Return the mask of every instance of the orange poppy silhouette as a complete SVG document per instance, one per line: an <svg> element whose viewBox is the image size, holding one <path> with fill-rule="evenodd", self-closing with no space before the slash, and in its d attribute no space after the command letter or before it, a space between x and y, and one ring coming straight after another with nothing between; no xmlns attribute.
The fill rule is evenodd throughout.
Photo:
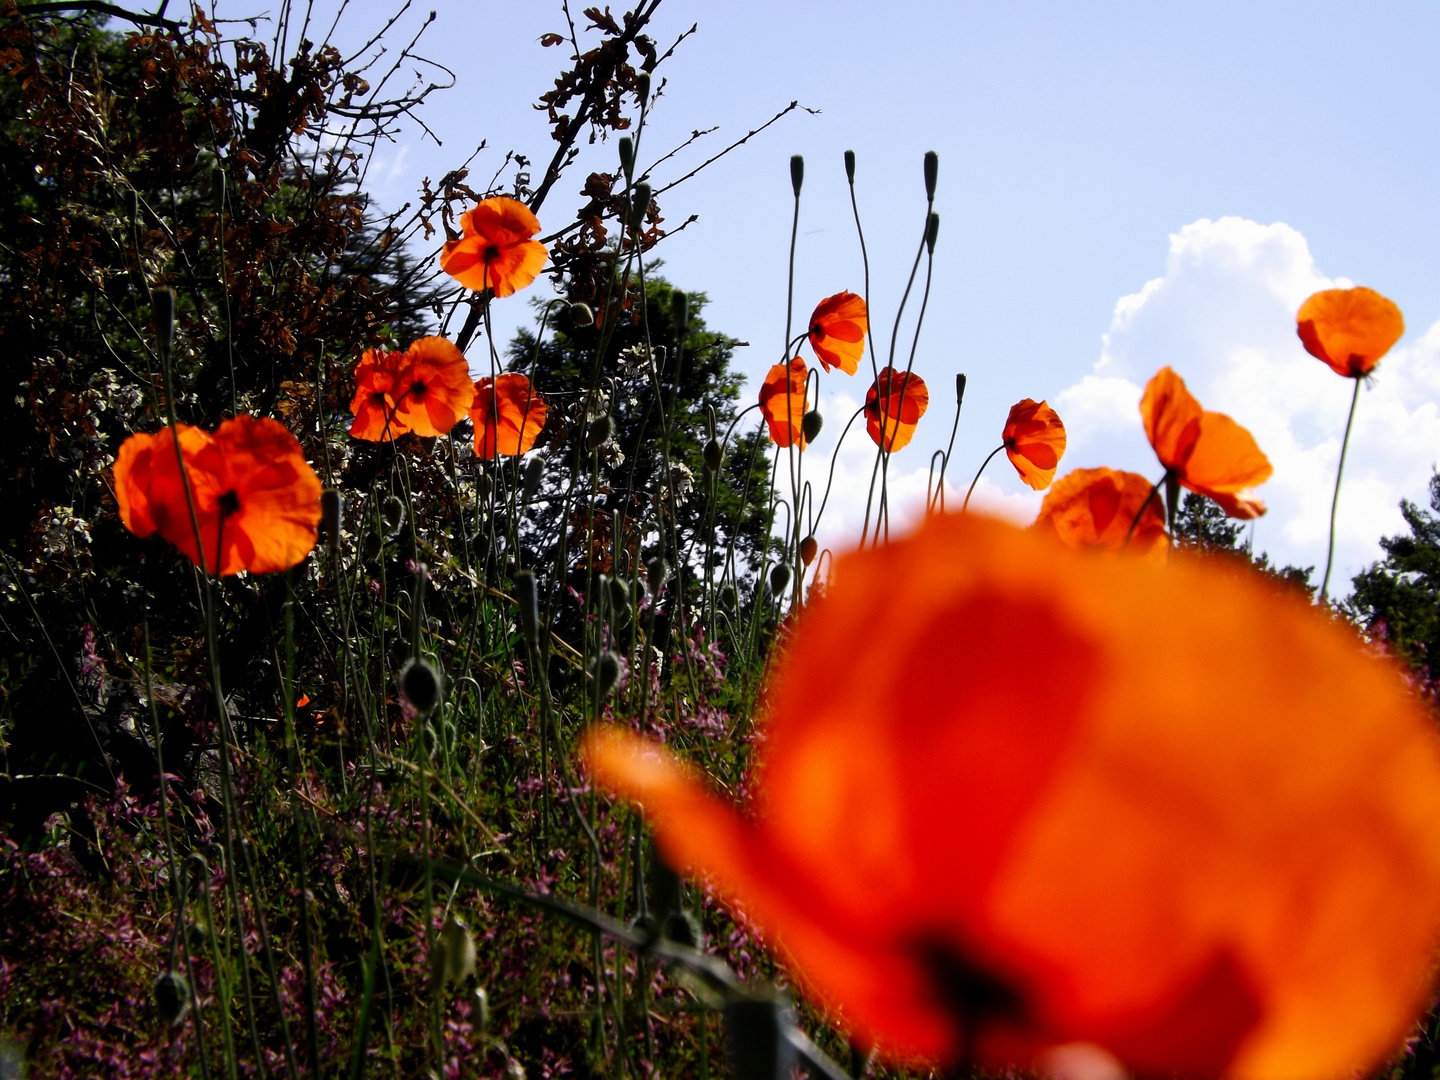
<svg viewBox="0 0 1440 1080"><path fill-rule="evenodd" d="M838 368L850 375L855 375L864 350L864 339L868 329L868 315L864 298L849 292L842 292L820 301L812 314L809 326L808 337L818 359L827 371Z"/></svg>
<svg viewBox="0 0 1440 1080"><path fill-rule="evenodd" d="M1066 446L1066 432L1059 416L1045 401L1037 402L1027 398L1014 405L1010 411L1002 437L1006 453L1023 482L1034 490L1042 490L1051 483Z"/></svg>
<svg viewBox="0 0 1440 1080"><path fill-rule="evenodd" d="M1265 513L1264 503L1243 493L1269 478L1273 468L1249 431L1224 414L1204 411L1187 389L1182 379L1168 366L1160 370L1147 384L1140 408L1147 436L1168 475L1188 489L1215 500L1229 516L1247 520Z"/></svg>
<svg viewBox="0 0 1440 1080"><path fill-rule="evenodd" d="M445 243L440 257L441 269L467 288L478 291L490 288L496 298L503 298L529 285L543 268L547 254L545 246L531 238L541 229L538 220L525 204L506 197L495 197L483 201L461 217L462 238Z"/></svg>
<svg viewBox="0 0 1440 1080"><path fill-rule="evenodd" d="M478 456L492 460L498 455L519 456L532 449L546 421L549 409L540 394L533 389L527 376L519 373L504 373L495 378L485 377L477 382L474 402L470 411L475 433L474 449Z"/></svg>
<svg viewBox="0 0 1440 1080"><path fill-rule="evenodd" d="M1047 1050L1080 1041L1100 1045L1140 1075L1221 1076L1254 1080L1361 1076L1396 1048L1429 998L1440 903L1440 749L1433 723L1391 664L1366 652L1350 631L1249 575L1231 575L1212 563L1090 558L1039 535L971 515L932 515L912 537L841 558L823 598L810 602L769 675L749 810L742 814L662 745L615 727L592 730L584 749L595 782L642 805L665 860L741 908L808 991L858 1040L893 1060L1029 1067Z"/></svg>
<svg viewBox="0 0 1440 1080"><path fill-rule="evenodd" d="M793 443L803 450L807 444L802 429L802 420L806 411L807 367L801 358L796 357L787 364L777 364L770 369L759 392L759 405L768 427L773 442L782 447L789 447Z"/></svg>
<svg viewBox="0 0 1440 1080"><path fill-rule="evenodd" d="M1055 483L1045 497L1034 526L1037 531L1047 532L1068 547L1122 550L1143 554L1166 551L1169 543L1161 500L1149 479L1138 474L1103 468L1074 470Z"/></svg>
<svg viewBox="0 0 1440 1080"><path fill-rule="evenodd" d="M869 437L887 451L899 450L909 443L919 422L928 407L928 388L918 375L898 371L888 366L880 371L878 378L867 393L864 409ZM882 422L884 429L884 441L882 444Z"/></svg>
<svg viewBox="0 0 1440 1080"><path fill-rule="evenodd" d="M369 441L388 441L406 433L410 430L396 414L396 399L402 370L406 367L406 353L369 349L364 352L354 371L356 389L350 407L354 420L349 430L350 436Z"/></svg>
<svg viewBox="0 0 1440 1080"><path fill-rule="evenodd" d="M141 538L157 532L204 570L230 576L242 570L259 573L282 570L300 563L318 542L321 485L294 435L276 420L241 416L222 422L213 435L183 423L177 427L195 514L193 523L175 452L175 433L168 428L154 434L135 434L122 443L114 468L115 491L122 521L130 531ZM200 549L196 547L195 525L199 525Z"/></svg>
<svg viewBox="0 0 1440 1080"><path fill-rule="evenodd" d="M1315 293L1304 302L1297 315L1297 332L1308 352L1326 363L1340 375L1355 378L1368 374L1404 333L1403 315L1395 303L1377 292L1364 286L1348 289L1330 289Z"/></svg>
<svg viewBox="0 0 1440 1080"><path fill-rule="evenodd" d="M414 340L405 354L405 365L402 369L397 384L398 393L395 416L418 436L433 437L448 433L470 410L476 391L465 357L452 342L440 337L427 337Z"/></svg>

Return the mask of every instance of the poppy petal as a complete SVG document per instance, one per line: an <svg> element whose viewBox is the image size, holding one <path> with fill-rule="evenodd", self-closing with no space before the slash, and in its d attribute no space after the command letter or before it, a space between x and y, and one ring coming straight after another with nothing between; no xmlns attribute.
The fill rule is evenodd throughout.
<svg viewBox="0 0 1440 1080"><path fill-rule="evenodd" d="M920 420L928 408L928 388L920 376L885 367L867 393L864 409L869 437L879 446L890 452L903 448L911 441Z"/></svg>
<svg viewBox="0 0 1440 1080"><path fill-rule="evenodd" d="M761 412L767 424L772 441L778 446L785 447L795 444L802 450L806 447L802 421L807 408L806 397L808 369L801 357L796 357L788 364L776 364L768 372L759 392L758 398Z"/></svg>
<svg viewBox="0 0 1440 1080"><path fill-rule="evenodd" d="M1036 402L1027 398L1012 407L1002 437L1007 456L1025 484L1035 490L1042 490L1050 485L1066 446L1066 432L1059 416L1045 401Z"/></svg>
<svg viewBox="0 0 1440 1080"><path fill-rule="evenodd" d="M1053 485L1045 498L1034 526L1037 531L1048 532L1069 548L1096 548L1140 554L1164 554L1168 546L1162 500L1151 481L1142 475L1103 468L1073 470Z"/></svg>
<svg viewBox="0 0 1440 1080"><path fill-rule="evenodd" d="M1315 293L1304 302L1297 315L1297 331L1306 350L1343 376L1358 377L1368 373L1404 333L1403 315L1395 303L1374 290L1362 286L1349 289L1330 289Z"/></svg>
<svg viewBox="0 0 1440 1080"><path fill-rule="evenodd" d="M843 292L820 301L812 314L810 321L809 339L818 359L827 371L838 368L851 376L855 374L863 354L865 336L868 329L868 315L864 299L850 292Z"/></svg>
<svg viewBox="0 0 1440 1080"><path fill-rule="evenodd" d="M1202 409L1199 403L1189 392L1181 378L1168 366L1161 369L1147 384L1140 407L1146 434L1160 461L1168 469L1183 469L1199 437Z"/></svg>

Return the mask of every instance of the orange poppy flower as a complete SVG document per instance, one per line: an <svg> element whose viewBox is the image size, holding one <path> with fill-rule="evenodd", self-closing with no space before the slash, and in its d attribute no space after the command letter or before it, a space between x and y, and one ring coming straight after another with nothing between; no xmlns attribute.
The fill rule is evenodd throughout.
<svg viewBox="0 0 1440 1080"><path fill-rule="evenodd" d="M1404 332L1403 316L1397 305L1379 293L1364 287L1318 291L1306 300L1297 314L1297 330L1306 350L1343 376L1358 378L1369 373Z"/></svg>
<svg viewBox="0 0 1440 1080"><path fill-rule="evenodd" d="M1038 531L1047 532L1068 547L1121 550L1142 554L1166 551L1169 542L1160 496L1152 497L1153 485L1147 478L1138 474L1103 468L1075 470L1054 484L1044 499L1034 527Z"/></svg>
<svg viewBox="0 0 1440 1080"><path fill-rule="evenodd" d="M868 433L871 439L888 451L898 450L909 443L919 422L928 407L928 388L918 375L897 371L890 367L882 369L877 380L868 391L864 408ZM882 445L882 418L885 440Z"/></svg>
<svg viewBox="0 0 1440 1080"><path fill-rule="evenodd" d="M1066 447L1066 431L1058 414L1044 401L1037 403L1027 397L1011 408L1002 438L1007 456L1025 484L1035 490L1042 490L1050 484Z"/></svg>
<svg viewBox="0 0 1440 1080"><path fill-rule="evenodd" d="M541 273L547 254L545 246L531 238L541 229L538 220L525 204L506 197L495 197L483 201L461 217L462 238L445 243L440 259L441 269L467 288L478 291L490 288L496 297L505 297L529 285Z"/></svg>
<svg viewBox="0 0 1440 1080"><path fill-rule="evenodd" d="M395 416L418 436L433 437L448 433L470 410L476 391L465 357L452 342L440 337L427 337L414 340L405 354L405 364L398 378Z"/></svg>
<svg viewBox="0 0 1440 1080"><path fill-rule="evenodd" d="M1168 474L1185 487L1217 502L1229 516L1247 520L1265 513L1264 503L1243 493L1269 478L1273 468L1248 431L1224 414L1204 411L1180 378L1169 366L1161 369L1147 385L1140 407L1147 436Z"/></svg>
<svg viewBox="0 0 1440 1080"><path fill-rule="evenodd" d="M801 357L796 357L788 364L777 364L770 369L759 392L760 409L768 425L772 441L779 446L788 447L793 443L803 450L807 444L802 429L802 420L806 411L807 367Z"/></svg>
<svg viewBox="0 0 1440 1080"><path fill-rule="evenodd" d="M475 433L475 453L482 458L493 459L498 455L517 456L526 453L533 447L546 421L548 408L542 397L533 389L527 376L519 373L504 373L495 378L485 377L477 382L474 402L470 411Z"/></svg>
<svg viewBox="0 0 1440 1080"><path fill-rule="evenodd" d="M738 906L839 1024L892 1059L1030 1066L1047 1049L1083 1041L1103 1047L1140 1075L1341 1078L1364 1073L1397 1047L1430 994L1440 902L1440 751L1433 723L1390 663L1368 654L1348 630L1249 575L1235 576L1208 562L1095 559L976 515L933 515L908 539L841 558L824 597L809 604L770 674L749 814L740 813L662 745L615 728L593 730L584 749L595 782L643 805L665 859Z"/></svg>
<svg viewBox="0 0 1440 1080"><path fill-rule="evenodd" d="M218 564L220 575L281 570L300 563L318 542L321 485L294 435L274 419L241 416L223 422L212 435L184 424L177 426L196 519L192 519L175 452L175 434L168 428L156 434L135 434L122 443L114 468L115 490L122 520L128 529L141 538L157 532L208 573ZM197 552L195 527L198 523L201 547Z"/></svg>
<svg viewBox="0 0 1440 1080"><path fill-rule="evenodd" d="M406 354L371 348L364 352L354 371L356 390L350 406L354 420L348 433L353 437L369 441L387 441L409 432L409 427L397 416L396 401L401 373L406 364Z"/></svg>
<svg viewBox="0 0 1440 1080"><path fill-rule="evenodd" d="M811 345L825 370L838 368L850 375L855 375L864 350L864 339L868 329L868 316L864 298L849 292L843 292L820 301L812 314L808 334Z"/></svg>

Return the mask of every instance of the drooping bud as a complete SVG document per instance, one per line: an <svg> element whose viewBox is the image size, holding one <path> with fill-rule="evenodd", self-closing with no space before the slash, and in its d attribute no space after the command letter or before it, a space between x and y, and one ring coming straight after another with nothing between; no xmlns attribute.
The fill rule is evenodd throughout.
<svg viewBox="0 0 1440 1080"><path fill-rule="evenodd" d="M799 543L799 552L802 564L807 567L813 562L818 551L818 543L814 535L808 535Z"/></svg>
<svg viewBox="0 0 1440 1080"><path fill-rule="evenodd" d="M613 423L611 418L608 414L604 414L592 421L587 432L587 447L591 452L598 451L600 447L609 441L613 430Z"/></svg>
<svg viewBox="0 0 1440 1080"><path fill-rule="evenodd" d="M593 311L589 305L582 301L569 305L568 312L569 320L572 326L578 328L588 327L594 325L594 316Z"/></svg>
<svg viewBox="0 0 1440 1080"><path fill-rule="evenodd" d="M525 639L532 645L537 645L539 641L539 612L537 587L533 572L529 570L521 570L514 573L513 580L515 595L517 601L520 626Z"/></svg>
<svg viewBox="0 0 1440 1080"><path fill-rule="evenodd" d="M769 576L769 583L772 596L778 598L784 593L791 579L791 569L786 563L780 563L771 569Z"/></svg>
<svg viewBox="0 0 1440 1080"><path fill-rule="evenodd" d="M928 254L933 255L937 238L940 221L938 213L932 212L927 220L925 239Z"/></svg>
<svg viewBox="0 0 1440 1080"><path fill-rule="evenodd" d="M818 410L812 410L802 415L802 433L806 443L813 442L817 438L823 428L823 419Z"/></svg>
<svg viewBox="0 0 1440 1080"><path fill-rule="evenodd" d="M608 698L620 684L625 673L625 665L623 660L615 651L607 650L599 655L593 666L593 672L599 697L602 701Z"/></svg>
<svg viewBox="0 0 1440 1080"><path fill-rule="evenodd" d="M956 378L956 388L957 410L963 403L963 399L966 387L967 379L965 373L957 373Z"/></svg>
<svg viewBox="0 0 1440 1080"><path fill-rule="evenodd" d="M804 174L804 163L802 155L796 154L790 158L790 173L794 195L798 198L802 189Z"/></svg>
<svg viewBox="0 0 1440 1080"><path fill-rule="evenodd" d="M176 310L176 294L173 289L166 287L151 290L152 323L155 336L157 352L163 360L168 357L174 342Z"/></svg>
<svg viewBox="0 0 1440 1080"><path fill-rule="evenodd" d="M459 984L474 974L476 961L476 946L471 932L461 920L452 914L446 920L437 938L431 960L432 991L440 991L450 984Z"/></svg>
<svg viewBox="0 0 1440 1080"><path fill-rule="evenodd" d="M630 136L621 136L618 141L619 158L622 170L628 182L633 178L634 164L634 152L633 141Z"/></svg>
<svg viewBox="0 0 1440 1080"><path fill-rule="evenodd" d="M339 491L335 489L325 489L321 496L321 522L324 541L332 554L338 549L340 538L342 499Z"/></svg>
<svg viewBox="0 0 1440 1080"><path fill-rule="evenodd" d="M543 455L536 454L527 461L524 470L522 484L522 501L528 504L538 491L544 473L545 459Z"/></svg>
<svg viewBox="0 0 1440 1080"><path fill-rule="evenodd" d="M373 562L378 559L382 552L383 544L381 536L374 531L366 534L362 543L362 555L366 562Z"/></svg>
<svg viewBox="0 0 1440 1080"><path fill-rule="evenodd" d="M844 160L847 182L853 186L854 181L856 157L854 151L847 149L844 153Z"/></svg>
<svg viewBox="0 0 1440 1080"><path fill-rule="evenodd" d="M717 438L710 438L703 448L703 459L706 470L713 474L719 471L723 462L723 447Z"/></svg>
<svg viewBox="0 0 1440 1080"><path fill-rule="evenodd" d="M442 692L442 681L439 673L425 658L410 659L402 669L399 676L399 687L402 698L422 718L430 715L439 704Z"/></svg>
<svg viewBox="0 0 1440 1080"><path fill-rule="evenodd" d="M398 496L390 496L382 502L381 513L382 519L392 534L398 531L405 521L405 504Z"/></svg>
<svg viewBox="0 0 1440 1080"><path fill-rule="evenodd" d="M638 231L642 228L652 200L652 187L647 183L642 182L634 185L632 190L631 219L632 227Z"/></svg>
<svg viewBox="0 0 1440 1080"><path fill-rule="evenodd" d="M487 1035L490 1016L488 994L484 987L476 987L470 995L471 1025L476 1034L482 1039Z"/></svg>
<svg viewBox="0 0 1440 1080"><path fill-rule="evenodd" d="M747 1080L785 1080L792 1075L798 1057L791 1033L794 1023L787 1005L775 999L736 998L725 1005L726 1046L732 1075Z"/></svg>
<svg viewBox="0 0 1440 1080"><path fill-rule="evenodd" d="M637 76L636 83L636 94L643 110L647 107L650 95L651 81L651 76L649 72L645 71L641 71Z"/></svg>
<svg viewBox="0 0 1440 1080"><path fill-rule="evenodd" d="M737 586L733 582L725 585L719 590L718 599L723 609L734 612L739 606L739 594Z"/></svg>
<svg viewBox="0 0 1440 1080"><path fill-rule="evenodd" d="M628 617L630 613L630 592L628 584L624 578L614 577L608 581L609 601L612 611L618 616Z"/></svg>
<svg viewBox="0 0 1440 1080"><path fill-rule="evenodd" d="M938 173L938 155L934 150L927 152L924 157L923 172L927 201L933 202L936 188Z"/></svg>
<svg viewBox="0 0 1440 1080"><path fill-rule="evenodd" d="M648 587L652 594L657 595L669 578L670 569L663 557L658 555L646 561L646 574Z"/></svg>
<svg viewBox="0 0 1440 1080"><path fill-rule="evenodd" d="M182 975L172 970L168 970L157 978L152 986L152 995L161 1018L170 1026L176 1026L187 1015L191 1002L190 984Z"/></svg>

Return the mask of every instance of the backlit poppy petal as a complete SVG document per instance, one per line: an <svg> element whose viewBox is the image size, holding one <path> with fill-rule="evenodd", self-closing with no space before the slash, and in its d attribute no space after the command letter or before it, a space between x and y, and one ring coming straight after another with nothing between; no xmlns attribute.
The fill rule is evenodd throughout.
<svg viewBox="0 0 1440 1080"><path fill-rule="evenodd" d="M1048 532L1069 548L1096 548L1140 554L1163 553L1168 547L1162 497L1149 479L1138 474L1102 468L1074 470L1055 483L1045 497L1034 526L1035 530Z"/></svg>
<svg viewBox="0 0 1440 1080"><path fill-rule="evenodd" d="M402 369L407 365L406 354L371 348L364 352L354 371L356 389L350 407L354 420L349 431L350 436L370 441L387 441L408 432L409 428L396 414L397 385Z"/></svg>
<svg viewBox="0 0 1440 1080"><path fill-rule="evenodd" d="M1404 333L1404 321L1401 311L1393 301L1366 287L1318 291L1306 300L1297 314L1297 331L1307 351L1327 364L1340 375L1358 377L1368 373Z"/></svg>
<svg viewBox="0 0 1440 1080"><path fill-rule="evenodd" d="M868 327L868 316L864 298L849 292L843 292L820 301L812 314L808 334L810 343L822 365L827 371L837 367L850 375L855 375L864 350L864 340Z"/></svg>
<svg viewBox="0 0 1440 1080"><path fill-rule="evenodd" d="M131 533L142 538L154 533L157 527L150 511L150 493L152 470L152 454L160 436L146 433L138 433L127 438L120 448L113 469L116 499L122 522Z"/></svg>
<svg viewBox="0 0 1440 1080"><path fill-rule="evenodd" d="M511 198L497 197L483 201L462 216L462 238L447 242L441 253L441 269L467 288L474 290L491 289L496 297L505 297L530 284L543 268L547 254L545 246L531 238L541 229L538 221L527 206Z"/></svg>
<svg viewBox="0 0 1440 1080"><path fill-rule="evenodd" d="M920 419L928 407L928 388L917 374L897 371L889 366L880 372L877 380L868 391L864 408L868 434L877 445L882 445L882 424L885 450L890 451L901 449L910 442Z"/></svg>
<svg viewBox="0 0 1440 1080"><path fill-rule="evenodd" d="M1202 408L1173 369L1167 366L1161 369L1147 384L1140 406L1146 434L1160 461L1168 469L1183 469L1199 436Z"/></svg>
<svg viewBox="0 0 1440 1080"><path fill-rule="evenodd" d="M1224 414L1205 411L1202 416L1200 433L1180 481L1187 487L1215 499L1220 495L1233 495L1269 480L1273 468L1249 431ZM1254 500L1246 500L1253 504L1263 507Z"/></svg>
<svg viewBox="0 0 1440 1080"><path fill-rule="evenodd" d="M1049 1047L1082 1041L1101 1045L1139 1074L1331 1080L1366 1072L1394 1050L1429 996L1440 903L1440 747L1431 721L1389 662L1369 654L1346 628L1259 580L1205 560L1097 559L975 515L932 515L912 538L841 558L824 597L809 604L770 673L748 817L733 811L665 750L627 735L591 734L587 749L596 781L643 803L665 856L703 878L758 925L801 982L856 1037L891 1057L1025 1067Z"/></svg>
<svg viewBox="0 0 1440 1080"><path fill-rule="evenodd" d="M532 449L546 422L548 407L539 393L534 391L527 376L520 373L503 373L493 380L486 376L476 383L474 400L470 412L475 434L475 453L482 458L493 459L498 455L519 456Z"/></svg>
<svg viewBox="0 0 1440 1080"><path fill-rule="evenodd" d="M405 364L398 377L395 389L396 418L417 435L431 437L447 434L469 412L475 396L475 385L463 354L452 342L440 337L427 337L415 340L405 354Z"/></svg>
<svg viewBox="0 0 1440 1080"><path fill-rule="evenodd" d="M1035 490L1042 490L1051 483L1066 446L1066 432L1059 416L1045 401L1037 402L1027 398L1012 406L1002 437L1007 455L1024 483Z"/></svg>
<svg viewBox="0 0 1440 1080"><path fill-rule="evenodd" d="M760 410L766 421L773 442L782 447L788 447L793 443L803 450L806 445L801 423L806 410L807 367L801 358L796 357L787 364L777 364L770 369L759 392Z"/></svg>

